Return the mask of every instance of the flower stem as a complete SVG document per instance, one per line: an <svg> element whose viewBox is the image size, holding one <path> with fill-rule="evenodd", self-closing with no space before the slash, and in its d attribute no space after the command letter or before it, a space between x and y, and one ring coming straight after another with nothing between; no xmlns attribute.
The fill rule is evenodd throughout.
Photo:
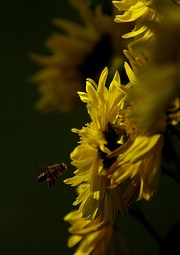
<svg viewBox="0 0 180 255"><path fill-rule="evenodd" d="M172 125L168 125L168 129L172 132L172 134L176 135L180 140L180 131Z"/></svg>
<svg viewBox="0 0 180 255"><path fill-rule="evenodd" d="M176 182L180 185L180 178L174 174L169 170L163 166L162 167L162 171Z"/></svg>
<svg viewBox="0 0 180 255"><path fill-rule="evenodd" d="M129 213L141 223L147 230L159 245L160 246L161 246L163 245L163 241L156 231L155 230L148 221L145 217L142 212L135 210L134 210L131 208L129 208Z"/></svg>
<svg viewBox="0 0 180 255"><path fill-rule="evenodd" d="M111 255L115 255L114 251L114 247L113 238L111 238L109 248L109 254Z"/></svg>
<svg viewBox="0 0 180 255"><path fill-rule="evenodd" d="M113 227L114 231L119 239L121 243L121 245L123 249L127 255L133 255L128 243L127 242L125 238L124 238L119 230L115 224Z"/></svg>

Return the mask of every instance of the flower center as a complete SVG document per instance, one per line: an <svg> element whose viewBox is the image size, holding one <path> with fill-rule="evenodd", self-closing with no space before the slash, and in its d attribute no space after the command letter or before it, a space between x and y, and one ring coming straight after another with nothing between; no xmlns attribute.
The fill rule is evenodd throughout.
<svg viewBox="0 0 180 255"><path fill-rule="evenodd" d="M107 144L105 145L108 149L112 151L120 147L120 144L118 144L119 136L120 135L116 133L114 129L109 122L108 122L106 130L103 132L106 140L107 142ZM104 152L100 150L100 147L99 150L98 150L100 158L103 160L103 167L104 169L108 169L116 160L116 155L115 157L107 158L107 153Z"/></svg>
<svg viewBox="0 0 180 255"><path fill-rule="evenodd" d="M80 71L86 79L87 77L96 78L97 74L99 77L99 72L101 72L103 67L106 65L109 65L109 62L112 55L113 50L112 48L111 39L109 35L104 35L100 40L95 46L93 50L86 58L83 64L79 68Z"/></svg>

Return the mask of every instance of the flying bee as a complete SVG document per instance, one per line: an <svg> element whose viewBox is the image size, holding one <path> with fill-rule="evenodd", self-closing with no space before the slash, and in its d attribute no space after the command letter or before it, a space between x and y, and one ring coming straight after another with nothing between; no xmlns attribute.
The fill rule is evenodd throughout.
<svg viewBox="0 0 180 255"><path fill-rule="evenodd" d="M42 182L47 181L49 188L50 188L55 185L55 181L57 180L58 176L62 175L66 170L67 172L67 165L65 163L61 162L60 163L54 164L50 166L47 166L43 172L37 176L36 181L38 182Z"/></svg>

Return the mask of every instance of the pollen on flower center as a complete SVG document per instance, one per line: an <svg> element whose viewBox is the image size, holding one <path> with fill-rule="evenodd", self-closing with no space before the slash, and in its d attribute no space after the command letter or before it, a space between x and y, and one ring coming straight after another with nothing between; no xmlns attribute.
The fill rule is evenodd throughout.
<svg viewBox="0 0 180 255"><path fill-rule="evenodd" d="M112 151L120 147L120 143L119 145L117 142L119 139L119 134L116 133L114 129L109 122L108 122L106 130L103 132L106 140L107 142L107 144L105 145L108 149ZM99 156L103 161L103 167L104 169L108 169L116 160L116 155L115 157L107 158L107 153L103 152L99 147L98 152L99 152Z"/></svg>
<svg viewBox="0 0 180 255"><path fill-rule="evenodd" d="M132 119L132 114L133 114L135 110L136 109L132 106L124 110L120 110L119 113L119 115L121 119L121 123L124 125L126 133L129 137L133 140L141 134L141 130L139 125L138 125L136 121L135 123Z"/></svg>
<svg viewBox="0 0 180 255"><path fill-rule="evenodd" d="M125 123L126 127L126 132L129 136L133 140L141 134L140 128L136 123L132 123L128 118Z"/></svg>

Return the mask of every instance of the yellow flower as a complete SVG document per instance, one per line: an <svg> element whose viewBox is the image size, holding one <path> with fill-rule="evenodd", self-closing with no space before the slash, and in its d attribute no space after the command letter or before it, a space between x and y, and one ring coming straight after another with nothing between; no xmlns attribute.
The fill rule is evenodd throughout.
<svg viewBox="0 0 180 255"><path fill-rule="evenodd" d="M180 43L179 45L180 37L180 8L173 2L165 2L160 0L155 2L155 6L157 10L163 17L161 22L150 21L147 26L152 30L155 35L154 41L145 46L146 51L149 51L150 58L148 63L137 73L137 77L139 85L132 90L128 92L128 99L136 105L136 109L135 113L132 117L139 125L144 134L162 133L166 131L168 124L176 125L180 120L180 113L178 110L180 107L180 71L179 69L180 61L179 57L180 53ZM129 58L133 68L137 66L132 59Z"/></svg>
<svg viewBox="0 0 180 255"><path fill-rule="evenodd" d="M180 8L173 1L169 3L170 2L161 3L161 0L160 0L158 1L157 2L157 10L163 17L163 18L160 23L158 22L152 21L148 23L148 27L152 30L155 35L155 40L152 45L148 45L150 49L150 53L152 56L153 63L151 64L156 64L163 65L169 63L178 64L178 66L180 62L179 58L180 50L180 43L179 45L180 37Z"/></svg>
<svg viewBox="0 0 180 255"><path fill-rule="evenodd" d="M106 157L116 157L116 161L108 170L108 176L110 180L110 184L109 188L112 189L129 179L132 181L127 185L123 197L128 205L136 198L139 200L143 198L149 200L155 195L161 173L161 160L162 148L164 144L164 133L166 132L168 124L177 124L180 120L180 112L177 111L180 106L180 98L178 97L178 70L175 65L171 64L167 65L151 65L146 63L144 68L139 68L136 59L132 57L133 64L133 68L137 68L137 75L131 74L131 82L135 85L131 90L124 88L124 90L131 105L131 107L119 111L119 114L124 121L124 128L129 137L128 141L120 147L115 150ZM139 59L139 63L143 63L143 58ZM175 98L174 100L170 101L174 94ZM131 143L127 149L126 143ZM131 56L134 56L134 51Z"/></svg>
<svg viewBox="0 0 180 255"><path fill-rule="evenodd" d="M159 52L162 53L162 59L164 59L164 64L161 63L161 54L159 61L152 58L149 64L144 57L137 54L131 47L129 51L125 52L131 63L136 75L131 75L131 82L135 85L131 90L124 88L124 92L127 94L127 98L131 104L131 107L118 111L124 120L124 128L129 137L128 144L132 139L132 143L126 150L126 143L107 156L112 157L117 156L116 161L108 170L110 182L110 189L114 188L121 183L129 179L131 179L123 196L127 204L129 204L136 198L139 200L143 198L149 200L155 195L157 188L161 172L161 159L162 149L164 142L164 134L167 130L167 125L169 124L176 125L180 120L180 113L178 110L180 106L179 81L179 71L177 58L173 58L174 62L173 64L172 58L166 57L166 52L162 51L159 43ZM175 46L172 51L178 52L177 45L177 41L173 39L179 36L174 34L169 41L173 40L171 44ZM168 36L164 26L163 32L158 29L159 33L155 39L162 42L163 41L158 39L162 36ZM169 21L165 19L162 24L158 24L158 28L162 27L163 24ZM172 21L168 23L172 25ZM156 41L154 41L154 45L156 45ZM175 31L177 31L177 25L176 27ZM152 52L154 49L152 46Z"/></svg>
<svg viewBox="0 0 180 255"><path fill-rule="evenodd" d="M120 89L120 78L118 72L116 72L108 90L105 85L108 73L107 67L105 68L101 74L98 85L92 79L87 79L86 88L86 92L79 92L81 100L87 104L87 109L92 122L84 127L80 130L76 129L71 130L80 135L80 143L71 154L72 164L78 169L74 172L75 176L66 180L65 183L75 186L87 181L87 187L83 190L74 203L74 205L81 203L79 210L82 211L83 218L90 219L94 219L100 216L101 220L108 217L109 222L113 224L116 219L119 209L125 217L127 214L127 209L124 205L124 202L122 198L123 190L123 186L119 185L115 190L108 190L109 180L106 178L108 169L116 161L116 157L107 158L106 156L114 150L120 147L121 137L124 133L124 131L120 131L116 132L113 126L119 123L118 113L119 109L123 107L124 98L125 94ZM128 84L127 87L131 85L132 84Z"/></svg>
<svg viewBox="0 0 180 255"><path fill-rule="evenodd" d="M110 187L108 187L112 189L124 181L130 178L131 180L127 187L123 197L124 197L128 206L136 196L138 200L142 199L149 200L155 195L159 181L159 178L161 174L161 156L162 148L164 143L164 139L163 135L156 134L151 136L143 136L141 135L136 138L135 139L130 147L123 153L121 153L120 149L113 152L111 156L120 155L113 166L109 169Z"/></svg>
<svg viewBox="0 0 180 255"><path fill-rule="evenodd" d="M159 21L161 18L159 14L155 11L152 5L152 1L144 0L123 0L121 1L113 1L113 4L121 11L126 11L121 15L116 15L115 21L119 23L124 22L134 22L135 20L135 26L133 31L123 35L123 38L129 38L134 37L135 40L142 39L146 39L144 40L150 39L153 35L153 33L144 23L150 20L154 20Z"/></svg>
<svg viewBox="0 0 180 255"><path fill-rule="evenodd" d="M54 24L66 32L64 33L55 33L46 41L46 46L53 54L49 56L43 56L36 54L31 54L30 57L41 66L44 68L41 70L31 78L31 82L38 84L39 91L42 96L36 105L36 109L46 112L57 110L67 111L76 108L81 103L77 95L77 90L84 90L84 81L87 77L91 77L95 79L99 76L102 69L107 64L113 74L116 69L122 68L123 60L122 50L125 44L122 42L121 37L125 28L119 28L117 24L113 21L113 18L102 13L100 5L92 13L88 8L88 4L82 0L75 0L70 2L81 15L84 25L77 24L68 20L54 19Z"/></svg>
<svg viewBox="0 0 180 255"><path fill-rule="evenodd" d="M102 255L106 254L112 236L113 228L107 221L102 223L101 222L98 218L93 221L89 220L85 220L82 218L82 214L76 210L67 214L63 219L72 225L69 229L69 231L72 235L68 240L68 247L70 248L77 244L79 241L80 243L74 255Z"/></svg>
<svg viewBox="0 0 180 255"><path fill-rule="evenodd" d="M131 102L135 105L136 110L132 113L131 117L131 121L136 122L140 127L143 134L147 135L151 135L155 133L162 133L166 132L168 123L169 124L175 123L173 125L177 124L179 120L179 112L177 111L179 107L180 90L180 86L178 80L179 72L176 65L172 64L167 64L163 65L150 65L141 72L137 77L139 85L128 91L128 95L127 96Z"/></svg>
<svg viewBox="0 0 180 255"><path fill-rule="evenodd" d="M131 48L133 47L128 47L128 50L123 50L124 54L128 59L130 63L134 73L136 75L144 69L145 69L149 61L149 58L147 58L147 53L146 51L146 56L144 56L142 52L141 52L137 49ZM137 76L136 79L137 81Z"/></svg>

